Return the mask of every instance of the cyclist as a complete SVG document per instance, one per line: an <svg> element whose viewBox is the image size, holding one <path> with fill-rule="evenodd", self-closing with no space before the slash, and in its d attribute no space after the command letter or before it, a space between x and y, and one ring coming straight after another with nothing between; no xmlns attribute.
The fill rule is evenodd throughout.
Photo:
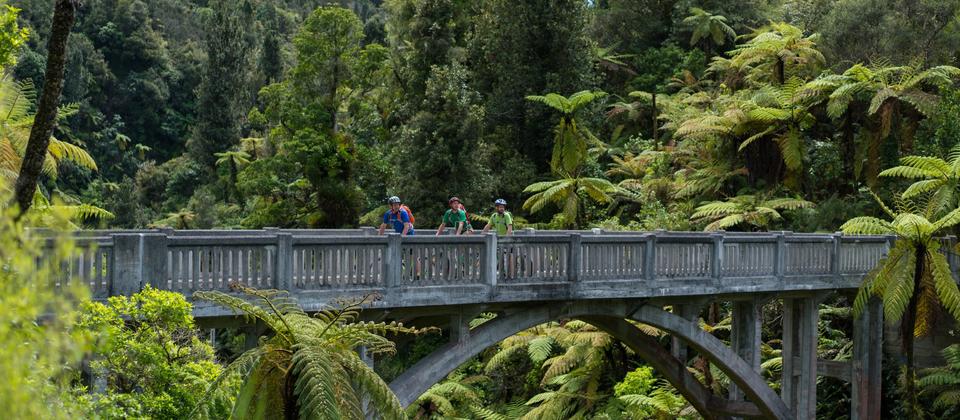
<svg viewBox="0 0 960 420"><path fill-rule="evenodd" d="M379 234L383 235L385 230L388 225L392 226L395 232L399 233L403 236L410 235L414 235L414 230L409 213L401 207L401 202L400 198L396 196L392 196L388 200L390 207L383 215L383 221L379 228Z"/></svg>
<svg viewBox="0 0 960 420"><path fill-rule="evenodd" d="M499 198L494 201L495 209L496 210L490 217L489 221L483 229L484 233L488 232L491 227L495 228L498 235L512 235L513 231L513 221L511 213L506 210L506 200Z"/></svg>
<svg viewBox="0 0 960 420"><path fill-rule="evenodd" d="M441 235L446 227L449 227L455 230L455 235L462 235L472 232L472 228L466 217L466 212L460 202L459 198L454 196L449 199L448 202L450 208L443 213L442 221L437 230L436 235Z"/></svg>

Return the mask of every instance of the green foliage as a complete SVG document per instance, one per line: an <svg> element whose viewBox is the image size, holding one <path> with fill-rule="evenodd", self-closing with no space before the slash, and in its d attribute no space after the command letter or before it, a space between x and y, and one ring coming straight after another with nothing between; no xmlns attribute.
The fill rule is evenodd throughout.
<svg viewBox="0 0 960 420"><path fill-rule="evenodd" d="M792 77L802 77L815 74L826 63L822 54L816 47L819 35L804 36L803 29L781 22L774 22L753 32L745 43L739 45L729 53L731 55L730 64L738 70L747 72L747 82L766 82L772 84L782 84Z"/></svg>
<svg viewBox="0 0 960 420"><path fill-rule="evenodd" d="M26 149L30 131L33 125L34 115L30 112L33 107L36 94L32 83L16 81L5 75L0 81L0 190L11 191L19 173L23 155ZM94 205L76 202L65 202L63 195L55 197L53 193L44 194L39 185L26 220L29 224L39 226L53 226L64 218L73 222L82 222L86 220L101 220L114 218L110 212ZM42 171L50 180L56 180L60 168L69 164L96 171L97 166L92 156L82 147L51 137ZM60 109L58 118L62 120L76 111L76 106L69 105Z"/></svg>
<svg viewBox="0 0 960 420"><path fill-rule="evenodd" d="M691 215L691 219L710 222L706 225L705 230L724 230L744 224L766 230L772 223L782 219L780 210L795 210L815 206L811 202L795 198L769 198L764 196L744 195L739 195L723 201L717 201L704 204L698 207L695 212Z"/></svg>
<svg viewBox="0 0 960 420"><path fill-rule="evenodd" d="M924 394L935 396L933 408L940 411L941 418L946 418L958 415L957 410L960 405L960 345L954 344L943 349L942 354L946 362L945 366L926 369L921 372L921 377L918 382Z"/></svg>
<svg viewBox="0 0 960 420"><path fill-rule="evenodd" d="M434 226L438 224L448 198L455 195L463 199L466 206L474 211L483 203L489 203L493 197L493 181L488 146L481 137L484 114L478 94L467 86L468 72L460 63L447 66L432 68L420 106L410 120L400 128L398 140L391 159L399 173L391 187L391 191L397 191L406 203L410 203L419 221L422 214L424 222L421 226Z"/></svg>
<svg viewBox="0 0 960 420"><path fill-rule="evenodd" d="M866 62L882 57L899 64L906 63L919 57L932 64L944 64L952 61L951 51L955 51L960 45L954 22L960 3L954 0L909 2L897 0L850 0L839 2L810 2L816 5L810 12L807 28L822 33L824 49L831 61Z"/></svg>
<svg viewBox="0 0 960 420"><path fill-rule="evenodd" d="M233 404L233 393L230 388L236 389L236 378L230 378L220 392L204 397L204 392L221 374L223 369L215 360L212 346L199 337L192 316L192 306L180 293L148 288L130 297L120 296L110 297L107 303L88 302L83 305L78 328L97 337L90 367L96 379L105 381L104 399L90 394L81 398L89 411L100 418L185 418L192 414L204 418L226 418ZM201 401L203 409L195 412Z"/></svg>
<svg viewBox="0 0 960 420"><path fill-rule="evenodd" d="M692 27L692 32L690 40L690 45L695 45L702 40L709 40L714 46L723 46L729 38L736 38L736 32L727 24L727 20L724 16L718 15L714 15L700 8L695 7L690 9L690 16L684 18L683 23Z"/></svg>
<svg viewBox="0 0 960 420"><path fill-rule="evenodd" d="M195 292L196 297L225 307L245 316L250 321L262 322L274 335L260 339L259 345L239 356L212 385L211 393L221 389L224 379L237 372L245 378L231 416L240 419L280 419L296 416L307 419L320 419L363 416L361 399L365 396L384 419L405 418L403 409L389 387L361 358L356 350L359 346L371 355L388 354L395 352L394 343L386 338L386 334L419 334L430 330L410 328L396 322L380 323L356 321L361 308L370 298L341 303L339 309L321 311L310 317L286 291L248 289L242 286L234 286L242 293L242 297L220 292Z"/></svg>
<svg viewBox="0 0 960 420"><path fill-rule="evenodd" d="M552 204L560 208L564 219L564 224L568 226L583 226L584 206L584 197L602 204L611 201L610 193L616 191L616 186L602 178L592 178L572 177L568 175L560 180L539 182L529 185L523 192L535 193L524 202L523 208L535 214L546 206Z"/></svg>
<svg viewBox="0 0 960 420"><path fill-rule="evenodd" d="M554 145L550 165L555 173L564 173L578 175L583 161L586 157L588 143L595 144L600 141L585 127L579 126L575 118L575 114L592 102L605 96L605 92L580 91L567 97L554 93L549 93L544 96L535 95L527 96L527 100L542 103L561 113L561 118L554 130L555 134Z"/></svg>
<svg viewBox="0 0 960 420"><path fill-rule="evenodd" d="M21 10L11 6L4 1L0 3L0 21L0 68L6 69L16 64L17 56L21 47L28 37L28 30L25 28L20 28L17 22L17 17Z"/></svg>
<svg viewBox="0 0 960 420"><path fill-rule="evenodd" d="M353 70L362 32L359 20L351 11L337 7L322 7L313 12L295 39L298 63L291 71L290 79L265 87L258 96L263 105L263 114L270 125L268 140L276 149L276 154L252 162L238 176L239 191L254 200L250 215L243 221L246 226L286 226L339 227L356 225L361 197L355 182L354 167L357 157L357 148L351 135L339 131L337 115L344 99L340 92L346 85Z"/></svg>
<svg viewBox="0 0 960 420"><path fill-rule="evenodd" d="M34 235L25 234L23 227L13 222L14 213L8 208L0 208L0 258L4 268L0 273L0 304L4 308L0 313L0 350L4 356L0 358L0 370L4 378L0 386L0 402L4 407L4 416L13 419L67 419L85 416L70 392L70 382L77 375L83 355L89 350L92 336L86 331L76 327L78 319L77 306L88 298L88 289L82 283L59 282L62 278L62 268L76 252L69 235L52 231L55 240L46 245ZM0 189L0 202L9 202L10 195Z"/></svg>
<svg viewBox="0 0 960 420"><path fill-rule="evenodd" d="M590 16L587 3L576 0L561 0L550 4L521 2L506 0L485 0L477 4L472 22L474 29L467 48L475 88L483 98L487 125L491 130L499 130L505 142L521 152L527 162L533 162L541 173L550 169L546 166L553 146L550 135L555 119L551 118L547 109L524 100L528 95L544 95L549 92L577 92L594 88L596 81L592 43L587 32Z"/></svg>
<svg viewBox="0 0 960 420"><path fill-rule="evenodd" d="M198 95L198 119L195 130L187 145L191 157L211 173L215 163L215 154L238 144L240 139L241 118L245 109L248 95L247 86L250 75L246 68L251 65L252 45L245 32L252 22L251 5L248 1L214 0L207 6L211 9L204 24L207 28L206 45L207 60Z"/></svg>
<svg viewBox="0 0 960 420"><path fill-rule="evenodd" d="M871 297L882 299L885 320L892 323L901 320L901 342L907 358L904 379L905 406L910 414L916 416L923 412L917 398L913 353L914 337L926 336L932 330L942 307L956 320L960 320L960 293L946 257L941 251L940 237L952 227L960 223L960 209L953 203L946 207L934 197L929 197L925 200L902 199L894 211L875 196L881 208L892 220L863 216L851 219L842 226L844 233L865 234L887 234L896 235L897 240L887 254L867 276L861 286L854 303L854 312L858 317ZM922 162L935 165L937 160L907 160L921 166ZM905 172L917 169L912 167Z"/></svg>
<svg viewBox="0 0 960 420"><path fill-rule="evenodd" d="M960 206L957 193L960 186L960 145L951 151L949 157L949 162L937 157L921 156L905 156L900 159L901 165L881 171L879 176L899 177L915 180L901 195L901 199L913 199L930 194L927 205L935 215L940 215Z"/></svg>

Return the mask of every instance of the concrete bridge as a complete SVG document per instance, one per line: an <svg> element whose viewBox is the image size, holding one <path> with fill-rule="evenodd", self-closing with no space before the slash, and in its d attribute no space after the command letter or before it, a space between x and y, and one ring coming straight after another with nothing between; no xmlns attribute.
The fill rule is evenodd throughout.
<svg viewBox="0 0 960 420"><path fill-rule="evenodd" d="M815 417L817 375L836 377L851 383L854 419L877 419L880 415L882 312L876 302L855 322L853 360L829 361L817 359L818 304L833 293L851 294L889 248L894 238L879 236L846 236L838 234L625 232L583 231L520 231L516 236L378 236L370 229L344 230L265 230L207 231L89 231L78 234L79 250L58 284L81 282L90 286L95 298L134 293L147 286L190 294L199 290L228 290L232 281L254 287L289 290L307 310L319 310L334 298L378 293L383 297L364 312L375 319L419 319L450 331L450 341L390 383L404 405L414 402L422 392L478 353L517 332L555 319L582 319L612 334L658 370L705 418L758 417L784 419L811 419ZM773 299L783 299L783 379L779 396L760 375L761 306ZM700 329L697 319L704 306L714 301L731 301L733 309L731 343L725 343ZM693 352L704 356L723 370L733 383L726 397L713 394L685 368ZM234 315L219 307L197 301L194 313L200 321L227 320ZM673 335L672 347L665 349L627 320L649 324ZM468 323L483 311L497 313L497 317L472 330Z"/></svg>

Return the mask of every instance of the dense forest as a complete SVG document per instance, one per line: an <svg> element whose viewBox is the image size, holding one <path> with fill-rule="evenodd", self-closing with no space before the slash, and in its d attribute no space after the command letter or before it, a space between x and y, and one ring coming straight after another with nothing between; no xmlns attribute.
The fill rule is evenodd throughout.
<svg viewBox="0 0 960 420"><path fill-rule="evenodd" d="M114 227L340 227L375 223L387 196L400 195L426 225L435 225L449 196L458 195L475 214L487 213L494 198L505 198L522 225L698 230L711 224L714 212L696 212L703 203L723 202L744 218L734 227L731 219L710 228L744 229L835 230L851 216L872 210L871 201L860 189L877 183L877 174L904 153L946 155L955 129L949 116L959 100L952 89L953 63L960 45L955 2L897 1L554 1L531 4L491 1L352 1L314 11L323 1L85 1L69 41L63 102L72 108L57 127L56 138L86 149L96 165L65 161L43 186L49 197L96 205L115 217L86 223ZM52 2L18 0L19 21L28 34L11 77L33 93L41 89ZM568 107L526 99L553 93L567 97L582 90L595 94ZM553 158L554 140L566 136L575 165L559 168ZM772 202L775 212L754 212ZM565 120L569 131L556 131Z"/></svg>
<svg viewBox="0 0 960 420"><path fill-rule="evenodd" d="M545 229L789 231L897 234L901 240L856 298L826 302L820 311L820 358L839 361L851 358L851 316L872 293L883 298L888 319L906 318L903 334L923 336L942 319L960 318L960 292L951 283L934 238L957 232L960 182L960 0L520 0L85 0L79 8L68 40L61 105L28 225L52 225L64 214L73 228L335 228L379 225L389 196L400 196L416 215L419 234L437 225L451 196L458 196L476 221L484 221L497 197L506 200L517 227ZM284 406L290 418L354 418L362 404L356 387L382 412L419 418L540 419L700 418L680 395L624 345L586 322L566 321L542 325L515 335L463 366L407 408L396 406L384 383L444 341L443 333L393 324L350 323L361 302L311 318L284 295L244 289L255 305L214 293L196 296L247 313L274 331L252 350L243 353L243 332L228 330L212 341L198 333L187 299L155 289L97 304L76 296L41 295L17 285L18 276L50 277L57 267L32 266L40 250L25 246L14 208L5 211L0 228L1 292L0 335L2 354L16 354L19 345L50 349L0 361L0 377L26 378L0 388L2 406L18 406L13 417L182 418L270 418L263 407ZM47 0L0 0L0 199L8 203L43 91L55 2ZM947 366L917 373L890 366L884 387L886 416L949 418L960 416L960 347L944 350ZM849 418L849 389L837 380L821 379L818 418ZM767 321L763 334L763 375L779 390L780 325ZM718 368L698 355L687 365L709 389L723 396L730 382ZM700 319L704 330L729 341L731 308L713 303ZM358 365L353 348L362 345L383 351L375 370ZM18 325L43 316L45 304L72 309L25 333ZM294 376L277 376L263 359L298 377L295 397L282 389ZM335 406L316 408L321 388L337 395ZM763 319L776 321L783 308L770 303ZM651 327L640 326L665 345L670 338ZM382 337L387 334L416 335L393 344ZM24 403L33 395L56 404ZM311 345L323 351L292 357ZM323 335L332 328L350 340Z"/></svg>

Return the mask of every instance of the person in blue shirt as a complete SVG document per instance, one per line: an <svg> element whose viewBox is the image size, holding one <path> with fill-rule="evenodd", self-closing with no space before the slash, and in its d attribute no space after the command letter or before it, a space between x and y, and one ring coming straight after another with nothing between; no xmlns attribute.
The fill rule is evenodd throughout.
<svg viewBox="0 0 960 420"><path fill-rule="evenodd" d="M405 210L401 208L401 201L399 197L393 196L388 199L390 209L385 212L383 216L383 221L379 228L379 234L383 235L387 226L391 225L396 233L399 233L403 236L410 235L414 235L414 230L409 213Z"/></svg>

